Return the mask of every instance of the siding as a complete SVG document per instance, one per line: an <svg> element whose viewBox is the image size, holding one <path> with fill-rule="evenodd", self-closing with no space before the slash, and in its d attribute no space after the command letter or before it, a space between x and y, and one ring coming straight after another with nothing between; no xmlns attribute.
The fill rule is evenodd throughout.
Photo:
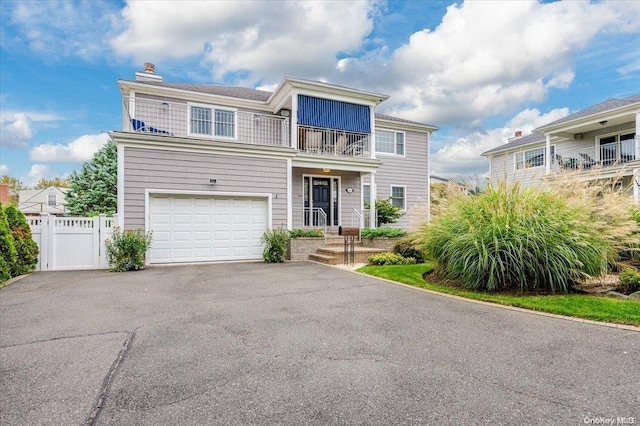
<svg viewBox="0 0 640 426"><path fill-rule="evenodd" d="M427 188L428 176L428 134L408 131L405 134L405 157L385 154L377 154L377 158L382 161L382 166L375 172L375 179L378 199L386 199L390 197L391 185L406 186L406 198L407 213L391 226L407 229L414 228L426 220L428 201L428 192ZM363 183L369 183L368 174L363 177Z"/></svg>
<svg viewBox="0 0 640 426"><path fill-rule="evenodd" d="M333 177L340 177L340 191L339 198L340 220L339 225L352 226L352 213L354 209L360 209L361 191L360 176L360 172L354 172L334 170L328 173L324 173L321 169L301 168L293 168L292 173L292 204L294 209L300 209L304 207L303 188L303 175L307 175ZM347 186L353 188L354 192L350 195L346 191Z"/></svg>
<svg viewBox="0 0 640 426"><path fill-rule="evenodd" d="M124 223L126 229L144 228L145 222L144 202L145 189L167 189L185 191L272 193L272 223L274 227L286 222L286 160L255 158L214 154L201 154L126 147L124 151L124 179L125 183L124 194L125 209ZM217 179L217 183L213 185L208 184L211 178Z"/></svg>

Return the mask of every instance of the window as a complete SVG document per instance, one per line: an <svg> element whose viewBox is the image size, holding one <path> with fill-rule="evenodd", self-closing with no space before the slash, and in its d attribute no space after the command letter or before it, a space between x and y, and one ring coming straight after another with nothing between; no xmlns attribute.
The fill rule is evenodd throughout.
<svg viewBox="0 0 640 426"><path fill-rule="evenodd" d="M620 134L611 135L599 138L600 152L600 156L599 160L605 165L613 164L619 161L623 162L630 161L635 159L634 133L622 133Z"/></svg>
<svg viewBox="0 0 640 426"><path fill-rule="evenodd" d="M55 192L50 192L48 195L48 197L47 202L48 206L54 207L57 206L57 196Z"/></svg>
<svg viewBox="0 0 640 426"><path fill-rule="evenodd" d="M382 153L393 154L403 156L405 155L405 133L401 132L382 130L377 130L375 134L376 144L376 152Z"/></svg>
<svg viewBox="0 0 640 426"><path fill-rule="evenodd" d="M362 187L362 194L363 206L365 206L369 205L370 199L370 184L363 184Z"/></svg>
<svg viewBox="0 0 640 426"><path fill-rule="evenodd" d="M229 138L235 138L235 123L236 115L235 111L217 108L198 106L190 106L189 109L190 114L189 133L193 135L202 135L215 136Z"/></svg>
<svg viewBox="0 0 640 426"><path fill-rule="evenodd" d="M521 169L544 166L545 164L545 148L543 147L515 153L515 162L516 170L521 170ZM552 154L553 154L555 150L552 150Z"/></svg>
<svg viewBox="0 0 640 426"><path fill-rule="evenodd" d="M391 186L391 204L396 207L402 210L406 209L406 186Z"/></svg>

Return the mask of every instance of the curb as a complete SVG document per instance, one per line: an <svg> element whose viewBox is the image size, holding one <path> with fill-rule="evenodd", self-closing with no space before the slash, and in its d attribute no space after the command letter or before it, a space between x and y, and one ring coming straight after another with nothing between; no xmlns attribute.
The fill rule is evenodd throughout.
<svg viewBox="0 0 640 426"><path fill-rule="evenodd" d="M12 278L0 284L0 289L4 288L32 274L25 274L15 277Z"/></svg>
<svg viewBox="0 0 640 426"><path fill-rule="evenodd" d="M451 298L470 303L478 304L535 315L564 320L594 325L626 330L640 333L640 327L629 325L605 322L579 318L550 313L517 307L504 305L496 303L466 298L459 296L421 288L383 278L374 276L351 270L333 267L334 268L364 276L399 286L416 290L443 297ZM332 267L331 265L321 265Z"/></svg>

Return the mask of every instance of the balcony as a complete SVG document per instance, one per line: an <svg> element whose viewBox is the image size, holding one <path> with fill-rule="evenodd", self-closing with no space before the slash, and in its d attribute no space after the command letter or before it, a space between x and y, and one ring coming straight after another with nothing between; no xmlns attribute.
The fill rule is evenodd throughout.
<svg viewBox="0 0 640 426"><path fill-rule="evenodd" d="M369 134L316 127L299 125L298 128L298 140L297 147L299 151L316 155L346 157L371 158Z"/></svg>
<svg viewBox="0 0 640 426"><path fill-rule="evenodd" d="M558 146L557 151L552 160L552 170L557 171L563 170L590 169L597 167L605 168L625 165L630 162L640 160L635 145L636 141L632 139L612 143L604 144L597 148L592 145L587 147L570 150L563 150L561 146Z"/></svg>
<svg viewBox="0 0 640 426"><path fill-rule="evenodd" d="M224 115L219 117L212 109L207 121L200 117L192 120L189 115L189 106L185 103L173 102L135 97L123 97L123 131L147 133L156 136L174 136L262 145L277 146L290 146L290 127L288 118L265 114L242 111L224 110ZM190 128L197 128L199 133L194 135Z"/></svg>

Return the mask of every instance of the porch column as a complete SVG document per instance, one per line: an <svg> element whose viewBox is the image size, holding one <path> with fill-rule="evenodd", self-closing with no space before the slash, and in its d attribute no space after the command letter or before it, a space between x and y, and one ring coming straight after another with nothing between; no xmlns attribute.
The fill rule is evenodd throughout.
<svg viewBox="0 0 640 426"><path fill-rule="evenodd" d="M293 227L292 196L292 159L287 159L287 192L286 196L287 204L287 229L292 231Z"/></svg>
<svg viewBox="0 0 640 426"><path fill-rule="evenodd" d="M637 168L633 170L632 180L633 178L632 184L633 182L633 193L634 201L636 204L640 204L640 169Z"/></svg>
<svg viewBox="0 0 640 426"><path fill-rule="evenodd" d="M375 113L374 106L369 106L370 112L370 126L371 130L370 137L370 152L371 158L376 158L375 141Z"/></svg>
<svg viewBox="0 0 640 426"><path fill-rule="evenodd" d="M636 115L635 135L634 139L635 149L635 159L638 160L640 159L640 113L639 111Z"/></svg>
<svg viewBox="0 0 640 426"><path fill-rule="evenodd" d="M370 208L369 215L370 213L370 218L369 222L370 228L377 228L377 222L376 218L377 218L375 207L375 203L377 190L375 183L375 173L371 172L370 175L370 198L369 202Z"/></svg>
<svg viewBox="0 0 640 426"><path fill-rule="evenodd" d="M550 145L551 147L550 138L550 134L545 134L546 138L545 155L545 173L548 174L551 172L551 163L552 161L551 156L551 152Z"/></svg>
<svg viewBox="0 0 640 426"><path fill-rule="evenodd" d="M293 92L291 96L292 96L291 103L292 104L291 111L291 118L290 116L291 124L291 134L290 141L291 147L298 149L298 123L297 118L298 100L298 96L297 92Z"/></svg>

